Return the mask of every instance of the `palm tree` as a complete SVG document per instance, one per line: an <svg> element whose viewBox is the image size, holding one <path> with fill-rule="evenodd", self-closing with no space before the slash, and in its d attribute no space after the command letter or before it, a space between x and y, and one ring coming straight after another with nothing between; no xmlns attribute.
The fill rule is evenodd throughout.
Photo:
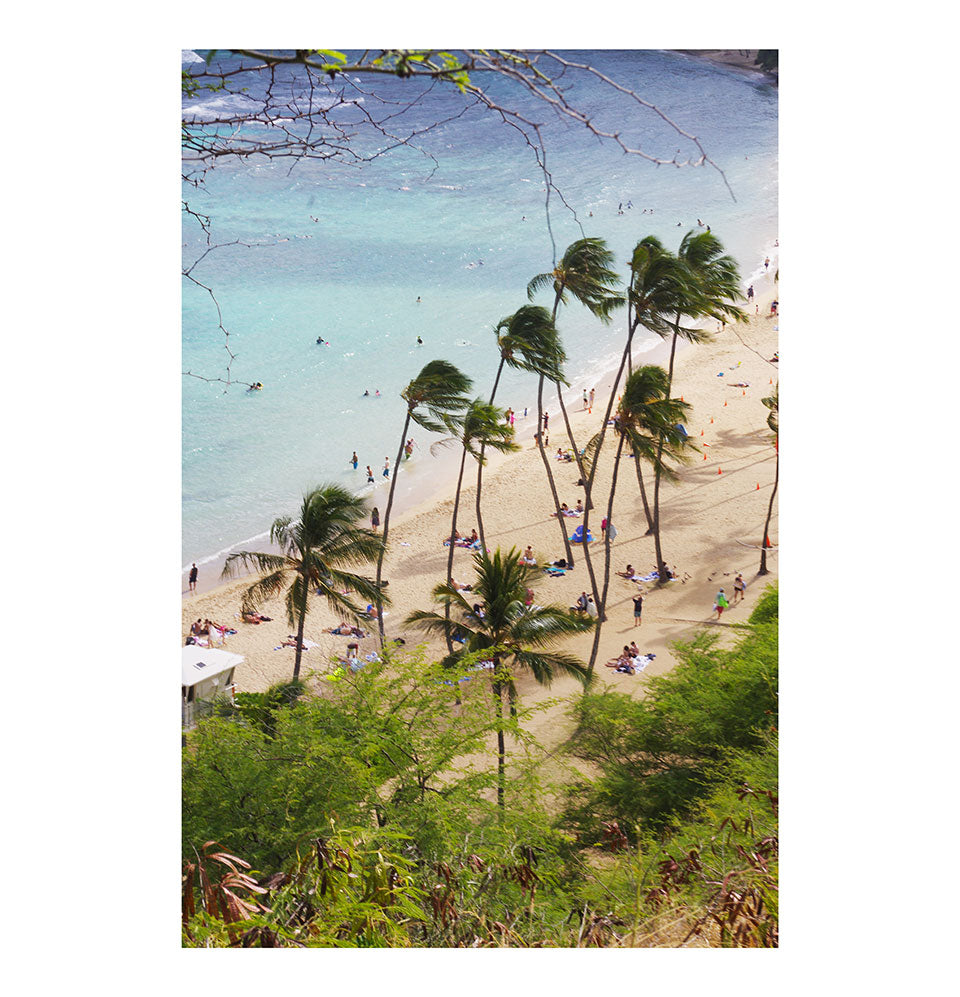
<svg viewBox="0 0 960 997"><path fill-rule="evenodd" d="M626 382L618 413L618 427L622 438L614 466L614 477L608 510L608 521L612 516L613 493L616 483L619 457L624 438L628 439L637 461L650 464L656 475L675 481L676 475L667 462L684 463L689 459L690 451L698 450L680 426L691 410L691 406L679 399L669 397L669 375L663 368L655 365L647 365L635 369ZM662 562L659 522L655 520L654 536L657 564ZM605 556L604 599L607 591L610 558Z"/></svg>
<svg viewBox="0 0 960 997"><path fill-rule="evenodd" d="M677 256L678 262L686 269L688 277L688 294L677 302L673 327L668 373L667 394L672 384L676 348L679 337L696 344L711 338L706 330L694 327L680 327L682 315L692 319L712 318L725 323L729 320L741 321L745 314L735 303L743 297L739 288L740 277L737 263L731 256L725 255L721 241L710 232L695 233L691 230L682 239ZM653 533L659 532L659 491L661 472L655 469L653 512ZM658 553L657 566L661 583L669 578L666 566L661 560Z"/></svg>
<svg viewBox="0 0 960 997"><path fill-rule="evenodd" d="M481 467L485 461L484 449L488 447L502 453L520 450L514 439L514 428L504 423L504 411L476 397L463 415L458 431L458 437L463 449L452 516L446 577L449 583L452 577L457 521L466 458L468 453L475 458ZM452 642L448 639L448 651L453 652ZM449 605L445 609L445 615L449 620ZM485 548L481 533L481 549Z"/></svg>
<svg viewBox="0 0 960 997"><path fill-rule="evenodd" d="M768 508L761 546L761 560L758 575L764 575L768 573L766 561L768 535L774 500L777 490L779 474L778 420L779 418L778 399L779 384L777 383L774 393L769 397L761 399L763 404L770 410L767 420L767 425L774 434L774 441L776 448L776 462L775 481Z"/></svg>
<svg viewBox="0 0 960 997"><path fill-rule="evenodd" d="M406 415L394 466L383 523L383 545L377 561L376 580L376 601L381 647L384 642L384 631L381 590L383 559L387 544L390 518L403 450L411 420L430 432L442 432L455 424L457 416L470 404L466 394L472 386L472 380L451 364L443 360L434 360L425 365L415 379L408 383L401 395L407 405Z"/></svg>
<svg viewBox="0 0 960 997"><path fill-rule="evenodd" d="M607 426L610 420L623 371L631 354L633 337L640 325L663 338L671 331L664 316L672 311L677 302L688 291L686 273L671 253L667 251L656 237L648 236L638 242L633 251L630 262L630 282L627 293L628 311L628 333L619 368L615 377L600 430L585 447L584 467L588 475L584 479L587 491L591 493ZM588 531L591 508L587 503L583 521L584 535ZM597 603L599 619L603 620L605 608L601 599ZM646 500L642 484L642 476L637 473L646 510ZM652 521L648 514L648 522L652 529Z"/></svg>
<svg viewBox="0 0 960 997"><path fill-rule="evenodd" d="M548 686L558 673L570 675L587 685L590 679L587 669L579 659L567 653L546 649L558 640L589 630L594 624L591 619L577 617L558 605L525 607L525 591L539 575L536 570L521 563L519 551L515 548L503 555L498 547L491 558L484 550L474 556L477 579L470 596L482 604L484 611L482 620L474 616L473 607L460 592L445 584L434 588L433 597L456 611L458 619L453 620L429 611L415 611L407 617L406 624L451 638L458 632L464 639L464 653L486 652L493 665L493 693L498 726L498 805L504 807L505 767L505 749L503 727L503 693L506 689L515 698L513 671L505 671L505 661L512 661L514 668L527 668L539 684Z"/></svg>
<svg viewBox="0 0 960 997"><path fill-rule="evenodd" d="M369 563L382 554L384 541L370 530L357 524L368 516L364 501L336 484L318 486L304 496L298 521L293 522L289 516L276 519L270 528L270 541L281 549L280 554L239 551L228 555L221 577L231 577L238 564L258 569L263 576L243 593L242 612L256 610L263 599L276 596L290 579L286 595L286 605L289 624L297 626L295 661L293 679L299 679L308 596L311 587L334 609L356 615L362 611L342 593L344 589L355 591L372 603L379 595L379 590L372 579L344 570L344 566Z"/></svg>
<svg viewBox="0 0 960 997"><path fill-rule="evenodd" d="M559 305L567 303L567 293L571 295L605 324L610 324L612 311L624 304L625 298L615 290L621 282L619 274L610 267L615 258L603 239L592 237L578 240L570 245L553 271L536 275L528 284L527 293L530 301L541 288L552 285L555 296L551 321L556 322ZM577 462L581 479L586 481L579 450L573 436L559 381L556 384L557 395L567 434ZM587 491L585 504L590 506L591 496Z"/></svg>
<svg viewBox="0 0 960 997"><path fill-rule="evenodd" d="M557 384L563 379L562 366L567 358L551 321L549 328L550 333L542 352L537 358L535 369L539 375L537 401L537 431L535 439L545 470L554 504L555 512L562 534L566 560L570 568L574 568L574 560L566 525L566 517L562 514L560 501L550 460L546 453L544 441L544 429L543 390L544 382L548 379Z"/></svg>
<svg viewBox="0 0 960 997"><path fill-rule="evenodd" d="M520 308L512 315L500 320L495 329L497 344L501 358L488 404L493 404L504 365L515 369L533 371L537 369L538 360L552 341L551 319L545 309L528 305ZM482 440L477 475L476 510L481 544L485 546L485 536L481 510L482 476L485 445Z"/></svg>

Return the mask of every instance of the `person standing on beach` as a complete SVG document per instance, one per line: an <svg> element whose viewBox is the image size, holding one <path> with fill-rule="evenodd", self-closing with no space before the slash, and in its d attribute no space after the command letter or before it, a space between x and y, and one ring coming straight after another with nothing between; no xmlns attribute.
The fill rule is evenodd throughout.
<svg viewBox="0 0 960 997"><path fill-rule="evenodd" d="M372 511L371 520L373 530L376 532L380 524L380 516L379 512L378 507L374 507Z"/></svg>
<svg viewBox="0 0 960 997"><path fill-rule="evenodd" d="M722 587L721 587L716 595L714 609L717 613L717 619L719 620L722 615L723 610L729 606L729 603Z"/></svg>
<svg viewBox="0 0 960 997"><path fill-rule="evenodd" d="M589 402L588 395L585 388L583 391L583 410L587 410L589 406Z"/></svg>
<svg viewBox="0 0 960 997"><path fill-rule="evenodd" d="M639 594L633 598L634 610L634 626L640 626L642 614L643 598L642 594Z"/></svg>
<svg viewBox="0 0 960 997"><path fill-rule="evenodd" d="M595 388L591 388L589 395L589 407L591 411L594 404L595 392Z"/></svg>
<svg viewBox="0 0 960 997"><path fill-rule="evenodd" d="M366 469L368 477L367 479L368 483L373 483L375 479L374 478L373 473L371 468L368 464Z"/></svg>
<svg viewBox="0 0 960 997"><path fill-rule="evenodd" d="M198 575L198 569L196 563L194 562L190 570L189 577L189 592L196 592L196 587Z"/></svg>
<svg viewBox="0 0 960 997"><path fill-rule="evenodd" d="M385 457L385 464L383 469L382 476L389 479L390 470L389 463L389 457Z"/></svg>
<svg viewBox="0 0 960 997"><path fill-rule="evenodd" d="M544 411L543 424L543 428L545 432L548 429L549 413Z"/></svg>
<svg viewBox="0 0 960 997"><path fill-rule="evenodd" d="M358 457L356 451L354 451L351 459L352 465L354 470L356 470L358 466Z"/></svg>
<svg viewBox="0 0 960 997"><path fill-rule="evenodd" d="M766 257L764 263L765 271L768 270L769 265L770 261L769 257Z"/></svg>
<svg viewBox="0 0 960 997"><path fill-rule="evenodd" d="M752 284L748 287L747 294L747 298L748 302L752 300L754 296L754 289Z"/></svg>

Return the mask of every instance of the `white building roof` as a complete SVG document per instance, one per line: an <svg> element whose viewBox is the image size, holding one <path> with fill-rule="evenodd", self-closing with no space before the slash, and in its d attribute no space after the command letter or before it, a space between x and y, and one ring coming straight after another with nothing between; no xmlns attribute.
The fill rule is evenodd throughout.
<svg viewBox="0 0 960 997"><path fill-rule="evenodd" d="M189 645L182 648L182 686L190 687L211 676L218 675L243 662L243 656L221 650L210 648L205 648L195 645Z"/></svg>

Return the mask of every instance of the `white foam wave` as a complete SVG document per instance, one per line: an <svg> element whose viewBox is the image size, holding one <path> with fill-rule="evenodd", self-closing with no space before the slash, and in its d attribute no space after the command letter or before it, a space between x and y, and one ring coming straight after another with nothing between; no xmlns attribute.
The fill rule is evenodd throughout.
<svg viewBox="0 0 960 997"><path fill-rule="evenodd" d="M181 50L181 65L197 63L203 63L205 60L198 55L194 50Z"/></svg>

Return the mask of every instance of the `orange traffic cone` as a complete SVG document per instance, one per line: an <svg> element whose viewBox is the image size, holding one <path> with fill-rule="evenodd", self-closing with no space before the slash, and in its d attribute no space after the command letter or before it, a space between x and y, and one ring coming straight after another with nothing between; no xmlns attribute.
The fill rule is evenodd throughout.
<svg viewBox="0 0 960 997"><path fill-rule="evenodd" d="M707 460L707 456L705 452L703 456L704 461L706 461Z"/></svg>
<svg viewBox="0 0 960 997"><path fill-rule="evenodd" d="M745 390L742 391L742 396L745 396Z"/></svg>
<svg viewBox="0 0 960 997"><path fill-rule="evenodd" d="M760 488L759 482L758 484L757 482L756 489L757 490L761 489Z"/></svg>
<svg viewBox="0 0 960 997"><path fill-rule="evenodd" d="M701 429L701 434L699 435L703 436L704 435L704 431L702 430Z"/></svg>
<svg viewBox="0 0 960 997"><path fill-rule="evenodd" d="M715 423L714 422L714 420L712 416L710 420L711 424Z"/></svg>
<svg viewBox="0 0 960 997"><path fill-rule="evenodd" d="M718 475L722 474L722 469L718 467Z"/></svg>
<svg viewBox="0 0 960 997"><path fill-rule="evenodd" d="M683 395L681 395L681 402L685 401L684 400Z"/></svg>
<svg viewBox="0 0 960 997"><path fill-rule="evenodd" d="M724 402L724 407L728 406L727 405L727 401Z"/></svg>

